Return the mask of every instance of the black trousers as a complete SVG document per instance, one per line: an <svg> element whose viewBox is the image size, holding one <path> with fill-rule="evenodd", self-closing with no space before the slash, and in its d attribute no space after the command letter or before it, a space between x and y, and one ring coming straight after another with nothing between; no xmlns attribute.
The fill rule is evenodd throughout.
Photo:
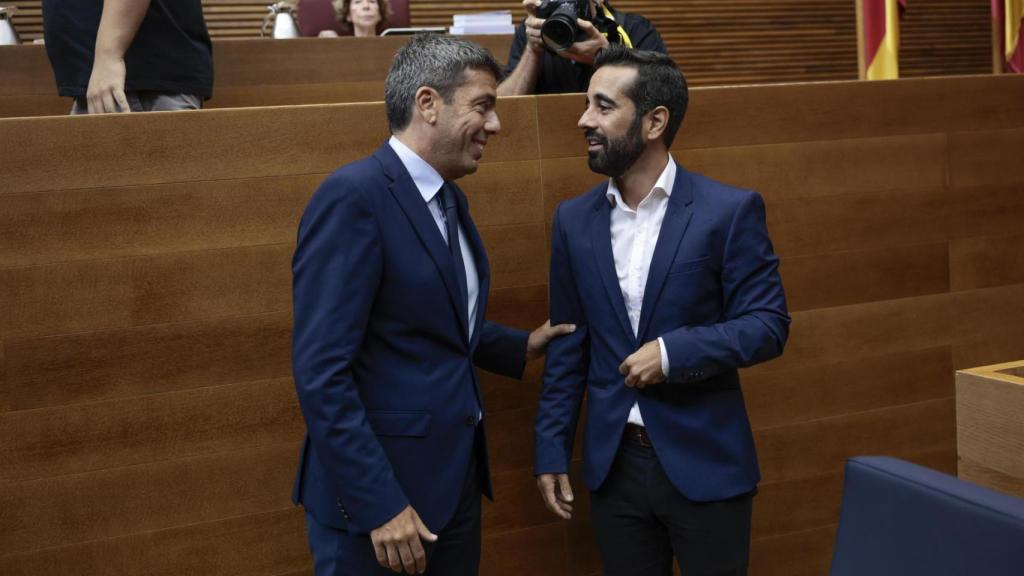
<svg viewBox="0 0 1024 576"><path fill-rule="evenodd" d="M426 576L477 576L479 572L481 545L481 489L480 480L482 472L475 457L470 460L458 506L451 520L438 533L437 543L422 542L427 558ZM396 572L378 565L372 543L368 535L351 533L320 524L307 512L307 534L314 565L314 576L395 576Z"/></svg>
<svg viewBox="0 0 1024 576"><path fill-rule="evenodd" d="M622 442L609 475L599 490L591 494L592 521L606 576L659 576L672 574L672 556L677 559L682 576L746 576L748 566L753 492L723 501L695 502L684 497L669 481L652 447L628 436Z"/></svg>

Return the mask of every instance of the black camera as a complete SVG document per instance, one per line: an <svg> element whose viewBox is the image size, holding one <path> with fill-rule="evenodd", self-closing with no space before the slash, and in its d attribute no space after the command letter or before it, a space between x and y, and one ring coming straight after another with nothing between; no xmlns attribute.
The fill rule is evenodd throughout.
<svg viewBox="0 0 1024 576"><path fill-rule="evenodd" d="M536 10L536 17L546 19L541 29L541 35L544 43L551 50L557 52L566 50L574 43L586 39L586 33L579 29L576 19L593 20L590 0L543 0Z"/></svg>

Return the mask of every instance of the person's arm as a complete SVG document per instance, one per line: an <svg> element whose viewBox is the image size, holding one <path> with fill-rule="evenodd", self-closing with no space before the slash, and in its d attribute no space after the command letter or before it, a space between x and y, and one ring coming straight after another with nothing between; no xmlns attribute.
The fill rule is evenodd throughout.
<svg viewBox="0 0 1024 576"><path fill-rule="evenodd" d="M662 38L652 23L642 16L632 15L638 20L638 24L635 28L635 32L630 36L636 50L641 50L658 52L664 54L668 54L667 48ZM634 33L637 37L632 37Z"/></svg>
<svg viewBox="0 0 1024 576"><path fill-rule="evenodd" d="M392 466L370 425L351 368L360 351L384 268L379 225L362 191L335 180L327 180L315 194L301 220L293 265L293 374L298 397L312 446L339 495L354 528L369 532L380 563L387 567L418 567L425 561L420 539L436 539L422 523L394 475Z"/></svg>
<svg viewBox="0 0 1024 576"><path fill-rule="evenodd" d="M669 372L667 380L662 373L659 340L650 341L623 362L620 370L626 377L626 385L640 387L665 381L682 384L707 380L726 370L749 366L781 355L787 338L790 320L778 267L779 260L773 251L766 224L764 203L759 195L751 193L742 201L735 214L727 235L722 270L723 321L706 326L684 326L660 335L668 356Z"/></svg>
<svg viewBox="0 0 1024 576"><path fill-rule="evenodd" d="M567 250L565 235L559 219L560 207L556 211L553 221L550 278L550 310L552 321L574 324L576 331L551 341L546 361L535 426L535 454L534 471L542 498L550 511L565 519L571 517L573 496L568 477L575 432L586 385L589 360L589 336Z"/></svg>
<svg viewBox="0 0 1024 576"><path fill-rule="evenodd" d="M104 0L94 53L93 66L86 93L89 114L99 113L130 112L125 92L126 71L124 57L136 34L144 18L150 4L150 0Z"/></svg>
<svg viewBox="0 0 1024 576"><path fill-rule="evenodd" d="M498 96L509 96L533 94L535 90L537 78L540 72L544 53L544 47L540 37L540 30L543 20L535 17L535 10L541 0L523 0L523 5L527 12L527 16L523 24L517 27L513 43L510 49L507 75L498 87Z"/></svg>

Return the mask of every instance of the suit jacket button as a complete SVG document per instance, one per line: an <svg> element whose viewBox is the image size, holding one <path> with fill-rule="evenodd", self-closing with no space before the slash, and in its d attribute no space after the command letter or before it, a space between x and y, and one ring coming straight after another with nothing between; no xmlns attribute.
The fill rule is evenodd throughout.
<svg viewBox="0 0 1024 576"><path fill-rule="evenodd" d="M467 416L465 419L465 425L468 427L474 427L477 423L477 418L478 417L470 415L472 416Z"/></svg>

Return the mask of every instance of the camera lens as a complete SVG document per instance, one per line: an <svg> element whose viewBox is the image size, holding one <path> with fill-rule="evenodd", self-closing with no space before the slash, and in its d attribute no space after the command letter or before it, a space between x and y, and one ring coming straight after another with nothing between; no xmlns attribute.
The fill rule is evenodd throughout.
<svg viewBox="0 0 1024 576"><path fill-rule="evenodd" d="M574 17L561 13L556 13L546 20L541 28L541 36L546 46L552 50L557 51L563 51L569 48L574 42L577 31L577 26Z"/></svg>

